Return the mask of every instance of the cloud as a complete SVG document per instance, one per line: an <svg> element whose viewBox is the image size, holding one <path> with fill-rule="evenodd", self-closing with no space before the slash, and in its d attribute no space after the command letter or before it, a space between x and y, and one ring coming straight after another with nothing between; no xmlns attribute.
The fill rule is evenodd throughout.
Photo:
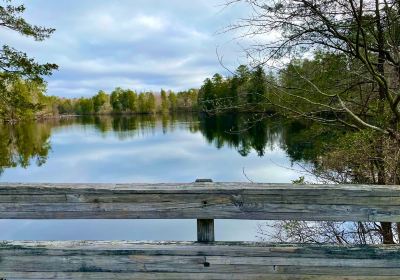
<svg viewBox="0 0 400 280"><path fill-rule="evenodd" d="M39 0L30 2L24 1L27 7L26 18L32 23L57 28L56 33L47 41L38 43L8 31L0 30L0 34L5 42L31 55L41 62L55 62L61 69L48 79L48 94L72 97L91 96L101 89L109 91L118 86L131 87L137 90L157 90L164 88L179 90L200 86L203 80L217 72L225 71L220 65L215 52L217 47L224 56L224 62L232 69L240 63L240 47L230 39L234 34L215 35L222 28L245 14L245 10L236 8L223 9L218 1L210 0L185 1L175 0L168 1L148 0L140 0L136 1L122 0L111 1L103 0L92 1L88 0L55 1L49 0Z"/></svg>
<svg viewBox="0 0 400 280"><path fill-rule="evenodd" d="M133 20L135 21L133 23L135 26L135 22L136 23L148 29L153 30L161 30L167 27L166 21L165 23L161 18L159 18L151 16L142 15Z"/></svg>
<svg viewBox="0 0 400 280"><path fill-rule="evenodd" d="M77 19L80 23L81 28L77 30L89 42L97 44L101 44L105 42L114 44L120 42L137 42L149 36L160 36L160 34L168 28L169 24L168 19L156 16L143 14L128 14L123 11L101 10L96 12L90 11L85 15Z"/></svg>

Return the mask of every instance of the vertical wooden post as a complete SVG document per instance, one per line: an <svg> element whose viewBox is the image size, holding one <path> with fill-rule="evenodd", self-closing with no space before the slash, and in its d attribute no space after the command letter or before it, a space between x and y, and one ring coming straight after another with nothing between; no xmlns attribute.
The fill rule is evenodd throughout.
<svg viewBox="0 0 400 280"><path fill-rule="evenodd" d="M206 243L207 242L213 242L215 241L214 228L214 219L198 219L197 222L197 241ZM212 180L210 179L197 179L195 182L197 183L212 182ZM204 205L207 205L207 202L205 200Z"/></svg>
<svg viewBox="0 0 400 280"><path fill-rule="evenodd" d="M214 230L214 220L212 219L198 219L197 222L197 241L200 242L211 242L215 241Z"/></svg>

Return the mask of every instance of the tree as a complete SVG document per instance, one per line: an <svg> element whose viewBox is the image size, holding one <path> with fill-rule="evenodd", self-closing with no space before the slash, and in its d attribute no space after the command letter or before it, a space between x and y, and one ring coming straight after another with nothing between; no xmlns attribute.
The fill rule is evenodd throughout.
<svg viewBox="0 0 400 280"><path fill-rule="evenodd" d="M213 91L214 86L212 80L208 78L204 81L203 85L200 90L199 99L198 103L201 104L203 110L206 111L214 110L215 107L214 102L215 97Z"/></svg>
<svg viewBox="0 0 400 280"><path fill-rule="evenodd" d="M229 95L230 93L230 80L225 79L221 74L217 73L213 75L212 79L207 78L204 82L203 86L200 90L199 98L199 102L202 106L204 110L209 112L214 111L218 113L223 110L231 107L232 102Z"/></svg>
<svg viewBox="0 0 400 280"><path fill-rule="evenodd" d="M99 113L101 109L108 101L108 97L106 93L104 91L100 90L97 95L93 96L92 98L93 102L94 110L95 113Z"/></svg>
<svg viewBox="0 0 400 280"><path fill-rule="evenodd" d="M44 90L44 86L40 81L35 81L23 80L19 78L8 79L7 89L0 93L1 97L0 102L0 114L3 119L12 121L18 119L24 118L33 117L34 113L42 108L42 104L40 103L40 99Z"/></svg>
<svg viewBox="0 0 400 280"><path fill-rule="evenodd" d="M239 109L239 107L247 107L247 94L248 84L251 76L251 72L248 67L249 66L244 65L240 65L236 70L233 77L232 78L230 83L231 85L230 87L232 99L232 103L233 107Z"/></svg>
<svg viewBox="0 0 400 280"><path fill-rule="evenodd" d="M147 94L146 92L146 113L155 113L156 109L156 100L154 94L152 92L148 92Z"/></svg>
<svg viewBox="0 0 400 280"><path fill-rule="evenodd" d="M250 18L238 22L229 28L236 29L246 28L246 35L256 36L273 33L279 33L276 39L262 44L255 44L247 50L250 57L263 57L255 63L261 65L293 57L301 60L293 60L286 70L301 79L300 84L284 82L276 85L278 94L273 98L266 97L265 101L273 104L289 115L307 118L327 124L337 124L346 127L357 136L362 138L370 151L372 157L368 159L369 171L363 170L364 178L376 178L377 184L390 184L399 182L400 176L398 169L400 161L393 156L399 152L400 136L399 124L400 120L400 58L399 54L400 46L399 28L400 24L400 2L392 0L380 1L374 0L282 0L276 1L250 0L232 2L246 2L255 11ZM313 62L301 59L303 54L314 55L316 50L333 56L331 62L335 69L335 75L325 75L322 85L316 78L319 74L312 64L322 67L324 63L318 60ZM388 223L381 223L384 243L393 243L392 225ZM362 157L354 155L355 151L353 146L352 164L360 165L353 160ZM360 156L365 147L357 152ZM334 82L326 86L329 81ZM369 172L369 176L364 175Z"/></svg>
<svg viewBox="0 0 400 280"><path fill-rule="evenodd" d="M251 74L251 73L247 65L241 65L236 69L235 74L239 79L241 84L245 84L246 83L250 80Z"/></svg>
<svg viewBox="0 0 400 280"><path fill-rule="evenodd" d="M144 112L145 114L147 110L146 105L146 97L145 92L144 94L143 92L138 95L138 112L143 114Z"/></svg>
<svg viewBox="0 0 400 280"><path fill-rule="evenodd" d="M197 109L198 90L194 89L188 89L190 90L182 91L178 92L176 96L177 102L177 106L176 110L185 111L193 111Z"/></svg>
<svg viewBox="0 0 400 280"><path fill-rule="evenodd" d="M131 90L126 90L125 95L126 93L127 105L126 110L127 110L131 113L135 113L137 110L137 96L136 92L135 92Z"/></svg>
<svg viewBox="0 0 400 280"><path fill-rule="evenodd" d="M198 94L198 103L202 105L202 110L212 113L221 113L229 111L241 111L245 112L264 111L266 107L260 105L265 102L267 91L267 77L261 65L250 71L248 66L240 65L232 77L224 77L218 73L213 75L212 79L208 78L205 80ZM268 80L274 81L274 76L268 76ZM268 88L268 92L273 89Z"/></svg>
<svg viewBox="0 0 400 280"><path fill-rule="evenodd" d="M129 92L126 90L121 90L119 97L119 100L121 104L121 110L122 112L126 112L129 106Z"/></svg>
<svg viewBox="0 0 400 280"><path fill-rule="evenodd" d="M122 89L118 87L111 93L110 100L111 105L114 112L120 112L123 110L123 106L121 101Z"/></svg>
<svg viewBox="0 0 400 280"><path fill-rule="evenodd" d="M177 107L177 98L176 94L172 91L169 91L168 95L169 107L170 105L170 110L175 111L176 111Z"/></svg>
<svg viewBox="0 0 400 280"><path fill-rule="evenodd" d="M297 55L319 49L345 56L349 62L357 64L360 68L354 75L364 76L376 85L377 93L374 99L379 105L380 114L385 112L389 115L386 122L375 123L359 117L346 98L347 91L341 94L331 94L321 91L304 78L314 89L320 95L327 97L329 103L320 104L336 112L345 112L351 121L348 125L372 129L395 138L399 138L397 127L400 117L399 103L400 97L398 86L393 88L395 81L400 81L400 59L398 55L400 39L394 30L399 26L400 20L398 16L400 7L397 1L382 1L334 0L326 1L298 0L294 1L288 0L267 2L260 0L244 1L257 11L254 16L238 23L230 28L249 28L251 35L267 34L271 32L280 32L281 37L268 43L254 46L247 51L260 54L264 59L257 64L267 63L274 59L280 59L290 55ZM303 111L297 113L304 116ZM352 83L346 86L354 86ZM311 97L310 103L314 102Z"/></svg>
<svg viewBox="0 0 400 280"><path fill-rule="evenodd" d="M190 101L190 108L193 112L194 111L198 110L198 103L197 105L199 90L197 89L192 89L194 88L190 89L189 89L188 93Z"/></svg>
<svg viewBox="0 0 400 280"><path fill-rule="evenodd" d="M7 45L3 45L1 52L0 63L0 67L4 73L15 75L16 74L24 78L42 81L42 76L51 74L53 70L57 69L57 65L53 64L40 64L36 62L31 58L28 58L26 54L18 51ZM24 5L15 6L10 4L13 0L2 0L3 4L0 7L0 26L17 32L24 36L31 37L37 41L42 41L50 37L55 30L56 29L42 27L30 24L24 20L21 16L25 11Z"/></svg>
<svg viewBox="0 0 400 280"><path fill-rule="evenodd" d="M252 72L250 76L249 84L247 88L247 100L249 104L253 107L256 106L255 111L260 104L264 103L266 90L266 76L264 71L262 67L260 65L256 67L255 71Z"/></svg>
<svg viewBox="0 0 400 280"><path fill-rule="evenodd" d="M164 114L168 112L169 112L169 106L167 92L165 90L161 89L160 98L161 96L161 112Z"/></svg>
<svg viewBox="0 0 400 280"><path fill-rule="evenodd" d="M78 114L83 115L92 114L94 111L94 107L93 100L90 98L80 98L77 103L77 108L76 110Z"/></svg>
<svg viewBox="0 0 400 280"><path fill-rule="evenodd" d="M13 88L13 84L18 83L21 79L37 83L38 84L43 84L43 76L51 75L52 71L59 67L55 64L48 63L44 64L37 63L33 58L29 58L27 54L17 50L7 45L3 45L0 51L0 70L2 73L0 77L0 97L3 101L2 105L7 104L10 106L18 106L20 111L29 110L35 110L36 105L27 101L26 96L20 96L19 92L12 92ZM11 4L12 0L2 0L2 4L0 7L0 27L15 31L24 36L30 37L37 41L42 41L50 37L50 36L56 29L42 27L31 24L21 17L25 10L24 4L16 6ZM12 118L17 117L13 114Z"/></svg>
<svg viewBox="0 0 400 280"><path fill-rule="evenodd" d="M59 114L71 114L75 113L75 111L73 103L70 99L61 99L60 101L59 99L57 106Z"/></svg>

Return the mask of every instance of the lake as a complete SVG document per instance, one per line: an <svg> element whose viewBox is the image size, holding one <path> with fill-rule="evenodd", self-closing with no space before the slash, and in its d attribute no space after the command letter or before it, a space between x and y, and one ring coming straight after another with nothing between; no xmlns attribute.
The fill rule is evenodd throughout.
<svg viewBox="0 0 400 280"><path fill-rule="evenodd" d="M0 161L1 173L0 178L1 182L118 183L194 182L197 178L207 178L218 181L289 183L303 175L299 166L307 166L313 157L314 143L304 137L305 125L258 115L241 115L235 114L217 117L201 116L194 114L180 114L172 116L118 116L82 117L20 123L15 125L2 125L0 132ZM48 220L41 221L19 220L0 220L0 239L25 240L73 240L77 239L96 240L114 239L133 240L196 240L196 222L192 220ZM216 220L216 240L257 240L257 229L261 221Z"/></svg>

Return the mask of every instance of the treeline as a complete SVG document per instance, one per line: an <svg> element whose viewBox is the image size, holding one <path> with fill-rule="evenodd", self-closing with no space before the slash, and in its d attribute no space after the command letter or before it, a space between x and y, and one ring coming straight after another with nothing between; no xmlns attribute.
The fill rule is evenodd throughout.
<svg viewBox="0 0 400 280"><path fill-rule="evenodd" d="M312 58L304 59L293 59L285 67L266 73L263 67L259 66L252 69L244 65L240 65L232 75L225 77L217 73L211 78L206 79L200 89L198 103L202 110L211 114L218 114L226 112L248 112L252 113L265 112L272 112L287 116L304 117L314 119L324 117L323 121L337 120L342 121L340 117L344 112L337 96L342 95L341 100L351 103L346 107L359 113L361 117L367 117L370 108L363 105L369 102L372 98L376 98L376 87L370 83L370 78L360 71L360 63L347 59L344 55L320 51L314 53ZM397 87L392 81L391 88Z"/></svg>
<svg viewBox="0 0 400 280"><path fill-rule="evenodd" d="M229 112L278 112L285 116L289 113L307 114L316 112L323 113L317 104L325 102L326 96L315 94L315 86L331 95L344 88L338 81L347 81L356 79L348 72L348 62L340 55L325 53L316 53L313 59L294 60L279 71L266 73L263 67L259 66L253 69L241 64L232 75L225 77L217 73L211 78L206 78L200 90L190 89L186 91L177 92L162 90L158 92L144 92L138 93L132 90L118 87L109 94L102 90L92 97L70 98L63 98L45 95L46 88L44 83L19 79L14 80L7 86L7 99L0 100L0 114L3 120L11 120L27 118L43 118L62 115L122 114L146 114L180 112L205 112L213 114L219 114ZM307 76L307 80L302 77ZM355 94L359 93L356 89Z"/></svg>
<svg viewBox="0 0 400 280"><path fill-rule="evenodd" d="M66 115L76 114L79 115L102 114L144 114L165 113L183 111L197 111L198 90L192 89L176 93L172 91L161 90L161 93L147 92L138 93L129 89L117 88L109 94L103 91L99 91L95 96L88 98L80 98L74 99L56 98L53 114Z"/></svg>
<svg viewBox="0 0 400 280"><path fill-rule="evenodd" d="M224 77L220 74L216 74L211 78L207 78L204 82L199 93L199 103L204 111L218 113L225 111L256 112L262 112L273 109L267 104L268 96L274 91L273 85L276 79L275 75L270 71L267 75L261 65L251 70L248 66L240 65L232 76L228 77Z"/></svg>
<svg viewBox="0 0 400 280"><path fill-rule="evenodd" d="M43 118L62 115L123 114L146 114L180 112L206 112L212 114L219 114L229 112L274 112L283 115L294 114L298 116L305 116L318 117L329 114L330 108L326 106L328 110L321 110L319 104L326 104L328 99L344 90L357 99L361 91L369 91L368 84L363 81L362 77L352 74L349 67L355 68L359 65L350 65L343 55L319 52L312 58L292 60L288 65L278 71L266 73L262 66L251 68L241 64L232 75L225 77L217 73L211 78L206 78L200 89L190 89L186 91L177 92L162 90L158 92L144 92L138 93L129 89L117 88L111 92L99 91L95 96L70 99L44 95L46 88L44 83L15 79L7 85L7 94L0 101L0 115L3 120L12 120L28 118ZM357 87L346 89L346 85L357 83ZM319 89L327 94L318 94ZM362 113L367 114L367 110L361 110Z"/></svg>
<svg viewBox="0 0 400 280"><path fill-rule="evenodd" d="M3 121L14 121L24 119L39 119L53 117L63 115L82 115L105 114L147 114L181 112L194 112L199 110L198 101L198 89L192 89L178 92L162 90L159 92L144 92L138 93L132 90L128 89L117 88L110 93L101 90L95 95L91 97L71 98L62 98L55 96L46 96L46 83L17 79L7 85L7 94L4 98L0 100L0 116Z"/></svg>

